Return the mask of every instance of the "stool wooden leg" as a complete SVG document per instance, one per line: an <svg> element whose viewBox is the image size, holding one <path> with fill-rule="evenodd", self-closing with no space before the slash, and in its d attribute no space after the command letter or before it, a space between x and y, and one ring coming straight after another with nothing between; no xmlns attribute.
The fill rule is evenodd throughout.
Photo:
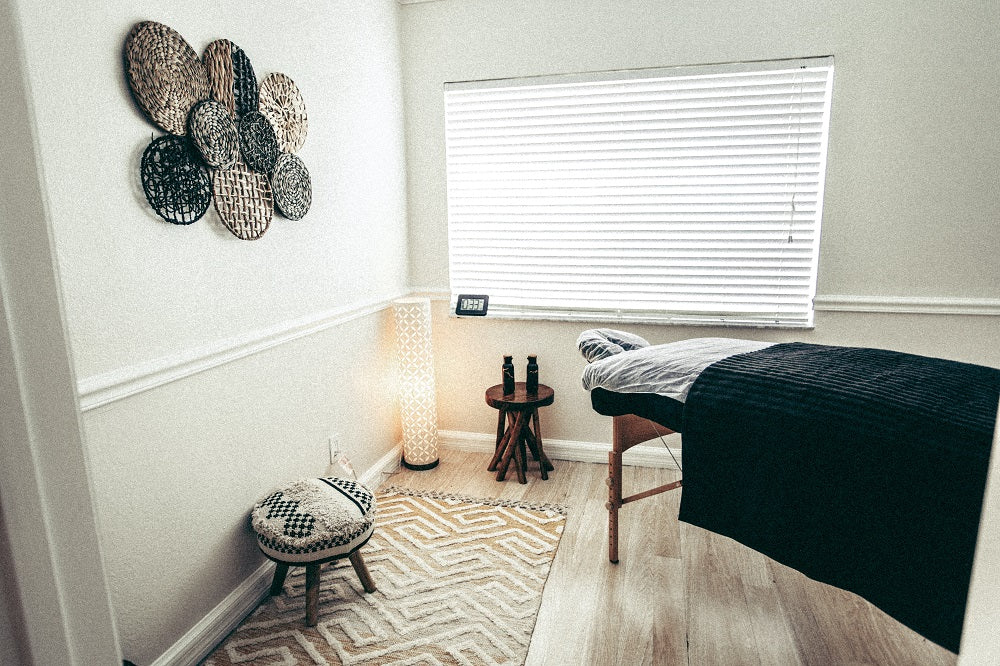
<svg viewBox="0 0 1000 666"><path fill-rule="evenodd" d="M526 484L526 467L527 465L525 448L524 427L518 431L518 437L514 447L514 459L515 469L519 483Z"/></svg>
<svg viewBox="0 0 1000 666"><path fill-rule="evenodd" d="M497 428L496 444L496 448L499 448L504 433L507 410L503 409L500 409L499 412Z"/></svg>
<svg viewBox="0 0 1000 666"><path fill-rule="evenodd" d="M359 550L355 550L349 557L351 563L366 593L371 593L376 591L376 587L373 581Z"/></svg>
<svg viewBox="0 0 1000 666"><path fill-rule="evenodd" d="M514 428L511 424L503 434L501 439L498 444L493 457L490 462L487 468L488 471L496 471L503 455L507 449L507 443L514 432Z"/></svg>
<svg viewBox="0 0 1000 666"><path fill-rule="evenodd" d="M540 459L540 467L542 470L542 479L544 480L548 478L546 470L554 470L554 466L550 461L544 451L540 426L540 421L537 409L533 411L532 419L533 417L534 434L536 439L536 443Z"/></svg>
<svg viewBox="0 0 1000 666"><path fill-rule="evenodd" d="M275 596L281 594L284 582L288 573L289 565L284 563L276 563L276 567L270 590L270 595Z"/></svg>
<svg viewBox="0 0 1000 666"><path fill-rule="evenodd" d="M538 453L537 442L535 435L530 428L525 428L523 433L526 443L529 448L532 455L536 461L540 460Z"/></svg>
<svg viewBox="0 0 1000 666"><path fill-rule="evenodd" d="M524 412L519 411L513 427L509 429L506 438L506 447L502 452L502 457L497 468L497 472L496 481L504 481L513 453L517 448L520 432L523 426L523 422Z"/></svg>
<svg viewBox="0 0 1000 666"><path fill-rule="evenodd" d="M318 563L306 564L306 625L311 627L317 625L318 619L318 604L320 581L320 569L321 565Z"/></svg>

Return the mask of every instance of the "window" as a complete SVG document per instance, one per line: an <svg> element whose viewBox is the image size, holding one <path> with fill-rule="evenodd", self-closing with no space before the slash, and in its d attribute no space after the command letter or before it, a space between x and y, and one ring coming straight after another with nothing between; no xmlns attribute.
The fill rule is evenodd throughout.
<svg viewBox="0 0 1000 666"><path fill-rule="evenodd" d="M445 96L450 276L453 305L458 293L489 294L491 315L618 322L669 322L811 327L816 276L833 69L833 58L814 59L445 84Z"/></svg>

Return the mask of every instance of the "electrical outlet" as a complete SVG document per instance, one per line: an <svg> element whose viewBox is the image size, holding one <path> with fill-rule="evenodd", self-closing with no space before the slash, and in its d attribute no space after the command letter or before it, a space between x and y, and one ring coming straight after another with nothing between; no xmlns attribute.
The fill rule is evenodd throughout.
<svg viewBox="0 0 1000 666"><path fill-rule="evenodd" d="M340 434L336 431L331 431L328 436L329 462L331 464L335 463L340 453Z"/></svg>
<svg viewBox="0 0 1000 666"><path fill-rule="evenodd" d="M326 476L346 476L356 481L356 473L350 460L342 445L340 432L335 431L331 431L328 437L329 461L326 472Z"/></svg>

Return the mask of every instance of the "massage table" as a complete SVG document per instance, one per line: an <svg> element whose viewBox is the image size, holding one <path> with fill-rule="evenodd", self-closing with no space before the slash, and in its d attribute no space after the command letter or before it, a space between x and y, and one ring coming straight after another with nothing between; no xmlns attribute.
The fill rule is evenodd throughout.
<svg viewBox="0 0 1000 666"><path fill-rule="evenodd" d="M1000 369L880 349L713 338L699 338L655 346L637 336L612 329L590 329L579 336L578 347L588 362L582 377L595 411L614 418L612 449L609 454L609 559L618 562L618 512L625 504L682 487L679 520L725 535L815 579L857 593L913 629L954 652L958 648L1000 393ZM671 431L682 433L683 480L627 496L622 493L622 454L631 447Z"/></svg>

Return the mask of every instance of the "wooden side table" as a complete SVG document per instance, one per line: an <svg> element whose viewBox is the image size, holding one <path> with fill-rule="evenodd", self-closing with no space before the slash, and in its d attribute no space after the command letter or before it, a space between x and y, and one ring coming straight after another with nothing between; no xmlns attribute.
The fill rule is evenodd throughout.
<svg viewBox="0 0 1000 666"><path fill-rule="evenodd" d="M536 392L528 393L523 382L516 382L514 393L504 395L502 383L486 390L485 399L489 406L499 410L495 453L487 469L496 472L497 481L504 481L512 457L519 483L526 484L527 448L538 463L542 480L548 479L548 471L555 469L544 452L537 408L550 405L554 402L554 390L540 383Z"/></svg>

